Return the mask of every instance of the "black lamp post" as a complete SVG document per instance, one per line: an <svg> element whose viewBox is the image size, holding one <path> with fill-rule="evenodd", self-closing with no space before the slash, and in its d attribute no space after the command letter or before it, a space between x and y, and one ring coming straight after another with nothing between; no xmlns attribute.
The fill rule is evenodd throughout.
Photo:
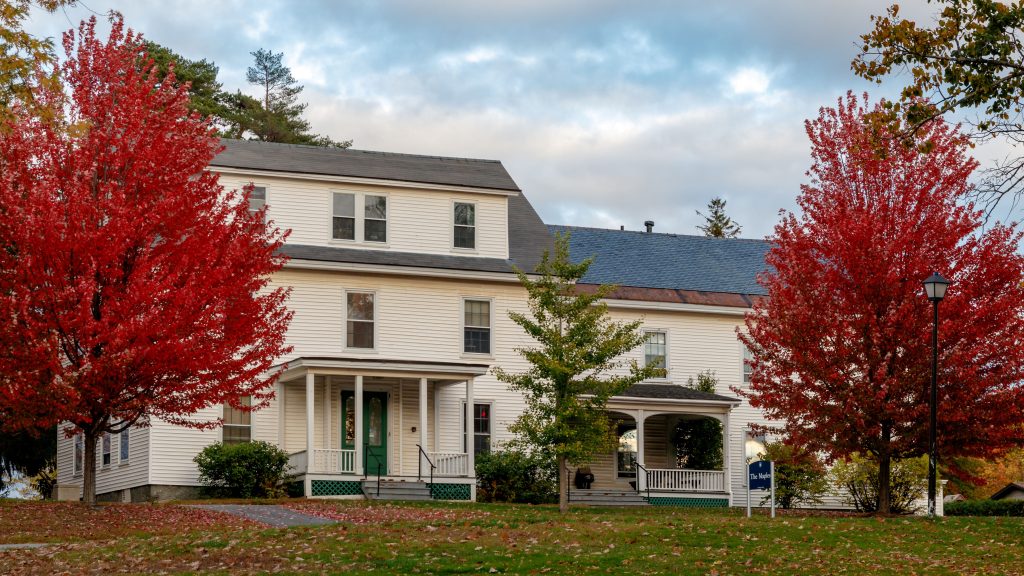
<svg viewBox="0 0 1024 576"><path fill-rule="evenodd" d="M936 501L937 451L936 429L937 425L937 352L938 304L944 298L948 286L950 282L936 272L923 282L927 297L933 304L933 328L932 341L933 347L932 375L930 395L928 491L928 515L934 518L936 511Z"/></svg>

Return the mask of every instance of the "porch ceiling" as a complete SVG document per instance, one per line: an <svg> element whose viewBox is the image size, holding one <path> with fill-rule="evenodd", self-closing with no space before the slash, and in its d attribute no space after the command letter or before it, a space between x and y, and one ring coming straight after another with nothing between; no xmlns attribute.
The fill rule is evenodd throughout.
<svg viewBox="0 0 1024 576"><path fill-rule="evenodd" d="M378 358L358 358L338 356L334 357L300 357L272 367L272 371L285 367L280 381L285 382L302 377L309 371L319 374L382 376L419 377L429 376L432 380L459 380L486 374L490 367L488 364L438 362L432 361L414 361Z"/></svg>

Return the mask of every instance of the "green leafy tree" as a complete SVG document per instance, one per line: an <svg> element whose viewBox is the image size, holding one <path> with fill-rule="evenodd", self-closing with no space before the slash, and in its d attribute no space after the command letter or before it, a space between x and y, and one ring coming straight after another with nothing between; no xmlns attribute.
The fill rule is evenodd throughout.
<svg viewBox="0 0 1024 576"><path fill-rule="evenodd" d="M697 210L697 214L705 219L705 224L696 226L708 237L727 238L733 238L738 237L741 232L741 227L734 221L726 215L725 211L726 201L721 198L714 198L709 203L707 208L709 213L706 215Z"/></svg>
<svg viewBox="0 0 1024 576"><path fill-rule="evenodd" d="M516 444L555 456L558 466L559 510L568 510L566 464L587 462L597 453L616 449L613 427L604 408L608 399L640 381L663 374L662 369L622 359L622 355L644 343L640 320L624 323L611 321L603 300L614 287L605 284L593 289L579 289L576 284L586 273L593 259L574 264L570 261L568 236L556 235L553 253L546 251L533 280L521 270L517 271L521 284L527 290L530 314L510 312L509 316L536 342L536 346L515 349L530 363L530 369L522 373L507 372L500 367L493 369L497 379L525 396L525 410L508 429L517 435Z"/></svg>
<svg viewBox="0 0 1024 576"><path fill-rule="evenodd" d="M718 419L706 418L680 420L673 429L671 439L674 446L677 466L681 468L700 470L721 470L724 464L722 423ZM688 387L704 392L714 393L718 382L713 370L699 372L695 383L692 377L688 379Z"/></svg>
<svg viewBox="0 0 1024 576"><path fill-rule="evenodd" d="M30 80L37 67L41 67L52 64L56 61L52 39L37 38L24 30L24 23L30 16L30 10L34 4L49 12L53 12L60 7L74 4L74 0L0 0L0 124L10 121L10 108L14 101L31 102Z"/></svg>
<svg viewBox="0 0 1024 576"><path fill-rule="evenodd" d="M881 505L881 493L880 470L877 460L874 456L852 453L848 459L839 461L833 466L831 473L836 484L846 490L847 503L854 506L857 511L873 513L881 511L886 513L901 514L916 511L915 502L925 489L928 463L927 456L894 460L889 470L889 507L886 511Z"/></svg>
<svg viewBox="0 0 1024 576"><path fill-rule="evenodd" d="M165 79L173 66L175 84L179 85L188 83L189 109L197 112L206 117L213 117L215 122L221 123L226 115L227 107L225 103L226 96L219 81L217 80L218 68L214 63L205 59L191 60L185 58L168 48L151 41L144 41L144 47L147 55L153 60L156 74L161 81Z"/></svg>
<svg viewBox="0 0 1024 576"><path fill-rule="evenodd" d="M902 115L911 127L920 127L935 117L954 111L969 111L975 120L969 122L976 138L1006 137L1013 145L1024 141L1024 42L1024 3L993 0L935 0L939 12L929 25L922 26L901 16L898 5L892 5L883 16L872 16L873 29L862 36L861 52L851 64L854 72L864 78L881 83L884 77L895 74L907 81L899 101L889 103L892 120ZM1024 188L1024 156L1016 156L996 164L987 170L977 194L990 211L1008 194L1019 197Z"/></svg>
<svg viewBox="0 0 1024 576"><path fill-rule="evenodd" d="M298 102L298 97L304 88L292 75L289 68L283 64L283 53L276 54L268 50L260 49L251 53L254 58L254 65L247 69L247 81L260 88L261 93L257 100L262 105L258 111L252 109L240 94L236 97L241 105L237 110L250 110L255 113L247 128L256 140L345 148L351 147L352 141L334 141L329 137L310 133L310 123L302 117L308 104Z"/></svg>
<svg viewBox="0 0 1024 576"><path fill-rule="evenodd" d="M828 472L820 456L814 453L784 442L785 441L765 443L765 453L758 455L763 459L774 462L776 499L780 507L787 510L798 504L822 504L822 496L829 490ZM766 503L771 495L762 500L762 504Z"/></svg>

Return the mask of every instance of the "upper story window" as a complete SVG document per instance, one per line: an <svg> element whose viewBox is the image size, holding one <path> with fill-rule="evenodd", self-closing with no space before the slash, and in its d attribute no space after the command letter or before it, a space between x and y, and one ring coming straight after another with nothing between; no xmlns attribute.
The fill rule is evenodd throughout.
<svg viewBox="0 0 1024 576"><path fill-rule="evenodd" d="M645 350L645 365L665 369L667 365L667 334L663 331L650 331L646 333Z"/></svg>
<svg viewBox="0 0 1024 576"><path fill-rule="evenodd" d="M266 187L254 187L249 198L249 212L254 214L263 209L266 204Z"/></svg>
<svg viewBox="0 0 1024 576"><path fill-rule="evenodd" d="M465 299L464 304L464 352L476 354L491 354L491 302L487 300L481 300Z"/></svg>
<svg viewBox="0 0 1024 576"><path fill-rule="evenodd" d="M383 196L367 195L364 198L365 205L364 228L364 240L370 242L387 242L387 197Z"/></svg>
<svg viewBox="0 0 1024 576"><path fill-rule="evenodd" d="M749 363L753 361L753 356L749 349L746 345L743 345L743 356L742 379L744 384L751 384L752 365Z"/></svg>
<svg viewBox="0 0 1024 576"><path fill-rule="evenodd" d="M347 304L346 348L354 348L373 349L375 340L375 297L374 293L358 292L349 292L346 294Z"/></svg>
<svg viewBox="0 0 1024 576"><path fill-rule="evenodd" d="M475 240L476 235L475 216L475 205L470 203L456 202L454 205L454 237L453 244L455 248L472 249L476 249Z"/></svg>
<svg viewBox="0 0 1024 576"><path fill-rule="evenodd" d="M223 444L237 444L251 441L251 419L252 413L238 408L235 408L226 403L223 406ZM251 397L244 397L239 402L244 406L251 406Z"/></svg>
<svg viewBox="0 0 1024 576"><path fill-rule="evenodd" d="M332 234L332 239L343 240L355 240L355 195L350 193L333 193Z"/></svg>

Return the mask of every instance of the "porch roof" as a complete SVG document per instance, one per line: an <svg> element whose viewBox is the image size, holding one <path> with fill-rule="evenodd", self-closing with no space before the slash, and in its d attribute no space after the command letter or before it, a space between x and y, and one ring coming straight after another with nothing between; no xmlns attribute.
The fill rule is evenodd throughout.
<svg viewBox="0 0 1024 576"><path fill-rule="evenodd" d="M669 400L688 400L702 402L716 402L737 405L741 403L740 399L701 391L684 386L672 384L636 384L614 398L619 399L625 398L634 399Z"/></svg>
<svg viewBox="0 0 1024 576"><path fill-rule="evenodd" d="M274 366L270 370L285 369L280 381L287 381L302 375L311 370L327 372L363 372L369 375L382 372L395 373L411 373L427 375L439 378L482 376L490 369L489 364L444 362L337 356L322 356L320 357L299 357Z"/></svg>

